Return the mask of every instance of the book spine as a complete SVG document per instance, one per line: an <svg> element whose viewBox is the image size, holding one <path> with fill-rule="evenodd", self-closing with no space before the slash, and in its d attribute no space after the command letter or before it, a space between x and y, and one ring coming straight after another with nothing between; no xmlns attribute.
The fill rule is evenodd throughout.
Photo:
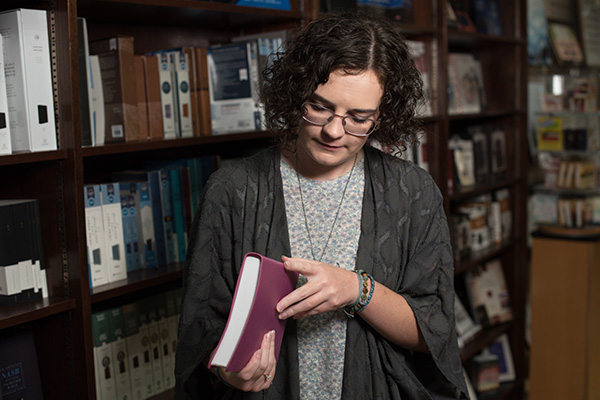
<svg viewBox="0 0 600 400"><path fill-rule="evenodd" d="M171 187L173 219L173 222L177 240L177 254L179 263L185 261L187 245L187 235L184 211L184 205L182 191L182 185L181 172L179 168L170 168L169 171Z"/></svg>
<svg viewBox="0 0 600 400"><path fill-rule="evenodd" d="M160 169L160 193L163 216L163 226L165 239L166 259L167 265L178 261L176 244L177 242L176 234L174 230L173 212L171 202L171 186L169 172L165 169Z"/></svg>
<svg viewBox="0 0 600 400"><path fill-rule="evenodd" d="M0 73L0 155L12 154L12 150L10 130L8 110L8 104L5 73ZM4 70L5 66L4 57L4 40L1 34L0 37L0 72Z"/></svg>
<svg viewBox="0 0 600 400"><path fill-rule="evenodd" d="M163 139L172 139L177 137L176 131L175 108L172 79L172 66L167 53L160 53L155 55L157 58L157 65L159 73L162 112L163 128Z"/></svg>
<svg viewBox="0 0 600 400"><path fill-rule="evenodd" d="M85 214L86 222L86 236L90 289L100 285L108 283L108 273L105 262L103 258L105 251L103 220L100 195L100 189L98 185L86 185L84 188Z"/></svg>
<svg viewBox="0 0 600 400"><path fill-rule="evenodd" d="M139 206L138 225L141 230L141 238L144 250L145 268L157 268L156 245L156 240L154 232L154 226L152 204L149 185L148 181L144 181L136 183L139 199Z"/></svg>
<svg viewBox="0 0 600 400"><path fill-rule="evenodd" d="M152 209L154 228L154 232L156 247L156 254L157 266L162 266L167 265L166 244L166 239L164 225L163 209L162 208L160 172L159 170L156 170L148 172L148 180Z"/></svg>
<svg viewBox="0 0 600 400"><path fill-rule="evenodd" d="M123 221L120 193L120 187L119 182L103 184L100 186L105 240L105 259L107 263L108 275L108 281L112 282L127 278L127 266L124 247L125 248Z"/></svg>

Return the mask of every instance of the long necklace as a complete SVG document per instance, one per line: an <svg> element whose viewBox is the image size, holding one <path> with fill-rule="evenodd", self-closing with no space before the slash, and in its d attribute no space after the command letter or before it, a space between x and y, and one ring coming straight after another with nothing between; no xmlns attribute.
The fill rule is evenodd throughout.
<svg viewBox="0 0 600 400"><path fill-rule="evenodd" d="M327 248L328 244L330 240L340 212L345 196L347 188L351 179L353 171L355 167L358 154L358 152L355 156L353 164L343 190L340 202L337 209L331 228L322 252L318 260L315 254L311 236L308 224L305 207L303 199L303 195L302 191L301 182L298 170L298 158L296 153L296 174L298 183L301 202L303 214L305 225L306 230L309 241L310 249L313 259L321 262Z"/></svg>

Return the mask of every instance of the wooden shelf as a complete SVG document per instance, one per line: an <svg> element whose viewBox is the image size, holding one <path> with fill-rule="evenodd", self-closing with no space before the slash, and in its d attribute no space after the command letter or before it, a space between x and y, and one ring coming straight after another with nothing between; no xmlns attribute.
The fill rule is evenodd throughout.
<svg viewBox="0 0 600 400"><path fill-rule="evenodd" d="M476 355L493 342L502 334L508 331L511 325L511 321L510 323L501 324L485 328L480 331L468 342L465 345L461 351L461 360L464 364L466 362Z"/></svg>
<svg viewBox="0 0 600 400"><path fill-rule="evenodd" d="M23 164L27 164L44 162L61 160L65 160L67 157L67 150L57 150L55 151L34 152L30 153L23 153L7 155L0 155L0 166L16 165Z"/></svg>
<svg viewBox="0 0 600 400"><path fill-rule="evenodd" d="M182 279L182 264L172 264L170 265L154 269L145 269L128 272L127 279L121 280L97 287L91 290L91 302L95 303L111 299L135 292L161 285L167 283L176 281Z"/></svg>
<svg viewBox="0 0 600 400"><path fill-rule="evenodd" d="M455 260L455 266L454 275L460 275L482 263L498 256L513 246L515 242L513 239L505 243L494 245L480 251L470 253L460 258Z"/></svg>
<svg viewBox="0 0 600 400"><path fill-rule="evenodd" d="M65 299L49 298L12 306L0 306L0 330L16 326L65 312L70 311L75 309L75 299Z"/></svg>

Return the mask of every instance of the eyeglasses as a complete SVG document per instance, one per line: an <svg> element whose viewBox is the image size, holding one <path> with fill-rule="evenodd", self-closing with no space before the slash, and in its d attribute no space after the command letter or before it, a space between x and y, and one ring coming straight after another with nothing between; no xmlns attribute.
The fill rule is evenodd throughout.
<svg viewBox="0 0 600 400"><path fill-rule="evenodd" d="M321 105L309 102L305 102L303 105L303 114L302 118L309 123L320 126L324 126L332 121L336 116L342 119L342 124L345 132L353 136L364 137L370 135L375 129L378 123L374 119L361 117L356 115L340 115L335 113L331 110Z"/></svg>

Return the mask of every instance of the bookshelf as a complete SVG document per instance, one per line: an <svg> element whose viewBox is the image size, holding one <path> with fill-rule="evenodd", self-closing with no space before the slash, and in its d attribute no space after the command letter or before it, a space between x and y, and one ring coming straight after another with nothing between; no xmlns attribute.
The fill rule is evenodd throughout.
<svg viewBox="0 0 600 400"><path fill-rule="evenodd" d="M164 266L154 271L131 274L127 280L90 290L88 284L83 191L84 184L102 179L112 171L135 167L143 161L219 154L223 158L235 157L268 144L270 135L265 132L246 132L237 134L118 144L85 148L81 146L77 42L77 17L86 17L90 41L119 34L134 36L136 53L186 46L203 46L227 41L235 35L291 28L316 16L319 11L318 1L304 0L290 11L271 10L236 6L228 3L188 0L30 0L25 2L9 1L1 3L0 10L25 7L49 10L51 39L55 44L58 151L0 156L0 169L4 181L3 198L38 198L40 203L45 261L48 271L49 299L9 309L0 308L0 335L26 325L35 329L44 394L49 398L95 398L94 368L91 319L94 311L134 300L154 291L173 288L179 285L182 273L180 265ZM446 1L415 2L411 20L397 24L398 28L407 38L424 42L428 51L432 114L422 119L428 135L427 153L430 171L444 195L446 211L450 214L456 205L478 195L505 188L509 190L513 229L507 242L457 260L455 272L457 283L465 272L495 257L502 260L515 318L512 322L482 330L460 354L465 363L503 333L509 334L517 378L515 382L503 385L499 399L522 398L527 369L524 314L527 286L525 221L527 184L525 174L527 164L526 141L526 46L525 35L526 1L500 1L504 34L498 36L462 31L447 26ZM479 123L501 125L507 133L507 176L501 180L452 191L448 187L448 140L456 129ZM482 61L488 105L478 113L449 115L446 95L448 54L454 51L473 53ZM55 385L55 382L74 382L70 385ZM52 346L47 346L47 338L53 338Z"/></svg>

